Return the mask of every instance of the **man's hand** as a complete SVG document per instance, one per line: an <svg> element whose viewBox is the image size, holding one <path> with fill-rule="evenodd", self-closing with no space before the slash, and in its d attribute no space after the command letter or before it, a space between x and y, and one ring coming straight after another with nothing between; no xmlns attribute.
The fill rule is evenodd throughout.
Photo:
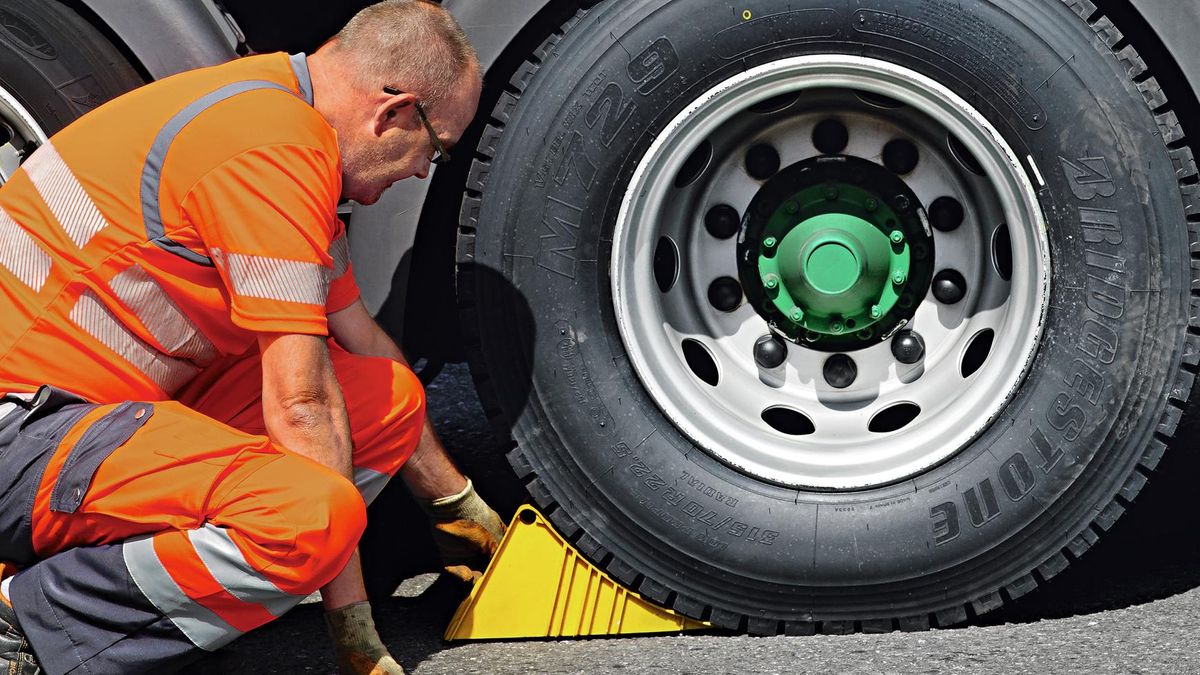
<svg viewBox="0 0 1200 675"><path fill-rule="evenodd" d="M458 494L431 500L418 500L430 518L435 542L447 572L467 582L478 579L497 549L506 529L498 514L479 497L469 478L466 487Z"/></svg>
<svg viewBox="0 0 1200 675"><path fill-rule="evenodd" d="M358 602L326 613L326 622L337 652L338 672L342 675L404 675L404 670L393 658L380 640L372 618L370 605L366 602Z"/></svg>

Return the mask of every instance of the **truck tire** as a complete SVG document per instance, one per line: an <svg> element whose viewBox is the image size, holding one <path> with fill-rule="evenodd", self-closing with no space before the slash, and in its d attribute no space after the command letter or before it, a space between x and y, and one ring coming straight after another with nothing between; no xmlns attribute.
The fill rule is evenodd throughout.
<svg viewBox="0 0 1200 675"><path fill-rule="evenodd" d="M746 0L623 0L582 10L543 43L510 80L478 145L459 223L459 296L480 398L517 442L509 460L536 502L588 558L652 601L720 626L759 634L907 630L957 624L1027 593L1066 568L1112 526L1145 484L1179 423L1200 355L1196 262L1200 241L1196 163L1162 89L1120 31L1087 0Z"/></svg>
<svg viewBox="0 0 1200 675"><path fill-rule="evenodd" d="M0 180L7 180L18 164L48 137L75 119L108 100L144 83L141 78L120 53L96 28L65 6L51 0L0 0L0 142Z"/></svg>

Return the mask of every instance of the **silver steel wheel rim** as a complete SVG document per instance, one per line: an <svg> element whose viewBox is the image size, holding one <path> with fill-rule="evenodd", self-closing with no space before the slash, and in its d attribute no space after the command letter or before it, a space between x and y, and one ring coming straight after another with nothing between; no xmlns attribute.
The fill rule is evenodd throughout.
<svg viewBox="0 0 1200 675"><path fill-rule="evenodd" d="M615 316L630 363L656 405L686 437L718 459L752 476L787 486L843 490L882 485L916 475L949 458L976 438L1002 411L1023 380L1040 341L1050 287L1050 256L1045 224L1033 183L1042 179L1032 158L1019 159L991 124L957 95L930 78L887 62L848 55L822 55L791 58L762 65L724 81L696 99L664 128L640 161L627 190L614 229L610 270ZM883 126L875 137L851 139L845 153L878 160L887 127L881 113L870 115L869 95L881 95L905 104L904 112L887 111L887 115L931 120L975 156L983 176L972 177L951 149L920 145L924 159L905 180L926 208L943 190L953 193L968 212L963 226L951 235L937 234L936 268L962 264L969 284L966 298L954 305L941 304L928 294L910 324L926 338L927 356L910 367L896 362L886 341L853 353L860 375L853 386L839 391L823 381L820 366L828 355L789 345L787 361L777 369L762 369L752 357L753 342L768 331L767 323L746 303L728 314L715 309L705 300L706 285L718 276L737 276L734 240L718 241L704 229L704 212L715 203L730 203L742 214L759 185L740 164L739 150L763 139L776 145L784 166L818 153L805 131L823 117L860 114ZM804 436L785 433L763 421L762 411L772 407L798 411L811 421L814 430ZM720 377L715 387L700 380L681 352L683 340L696 340L710 356ZM664 236L677 251L676 283L663 293L655 280L654 254ZM871 419L902 404L916 404L921 413L894 432L871 432ZM993 330L993 345L975 373L963 376L962 360L975 337ZM708 141L713 156L692 184L675 185L689 156ZM806 96L847 99L849 91L867 107L836 112L805 107ZM1011 280L1002 278L992 243L1004 224L1011 240ZM788 108L746 122L752 107L788 94L800 94Z"/></svg>
<svg viewBox="0 0 1200 675"><path fill-rule="evenodd" d="M4 141L0 148L0 184L6 183L16 171L29 153L28 143L33 143L35 148L44 144L49 140L45 133L29 111L24 107L10 91L0 85L0 141Z"/></svg>

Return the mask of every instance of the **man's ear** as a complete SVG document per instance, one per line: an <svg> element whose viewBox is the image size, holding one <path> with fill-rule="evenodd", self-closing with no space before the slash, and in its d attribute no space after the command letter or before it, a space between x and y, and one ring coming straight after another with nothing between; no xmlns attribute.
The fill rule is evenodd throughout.
<svg viewBox="0 0 1200 675"><path fill-rule="evenodd" d="M379 100L376 106L373 119L373 131L378 137L391 129L400 129L411 130L417 122L413 107L417 99L412 93L401 92Z"/></svg>

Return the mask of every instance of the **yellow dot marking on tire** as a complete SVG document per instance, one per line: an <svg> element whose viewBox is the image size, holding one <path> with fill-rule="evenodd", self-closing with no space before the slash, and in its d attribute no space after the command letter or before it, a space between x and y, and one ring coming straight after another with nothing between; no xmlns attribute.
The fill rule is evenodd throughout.
<svg viewBox="0 0 1200 675"><path fill-rule="evenodd" d="M742 16L743 20L749 21L753 16L751 11L748 9L743 11Z"/></svg>

